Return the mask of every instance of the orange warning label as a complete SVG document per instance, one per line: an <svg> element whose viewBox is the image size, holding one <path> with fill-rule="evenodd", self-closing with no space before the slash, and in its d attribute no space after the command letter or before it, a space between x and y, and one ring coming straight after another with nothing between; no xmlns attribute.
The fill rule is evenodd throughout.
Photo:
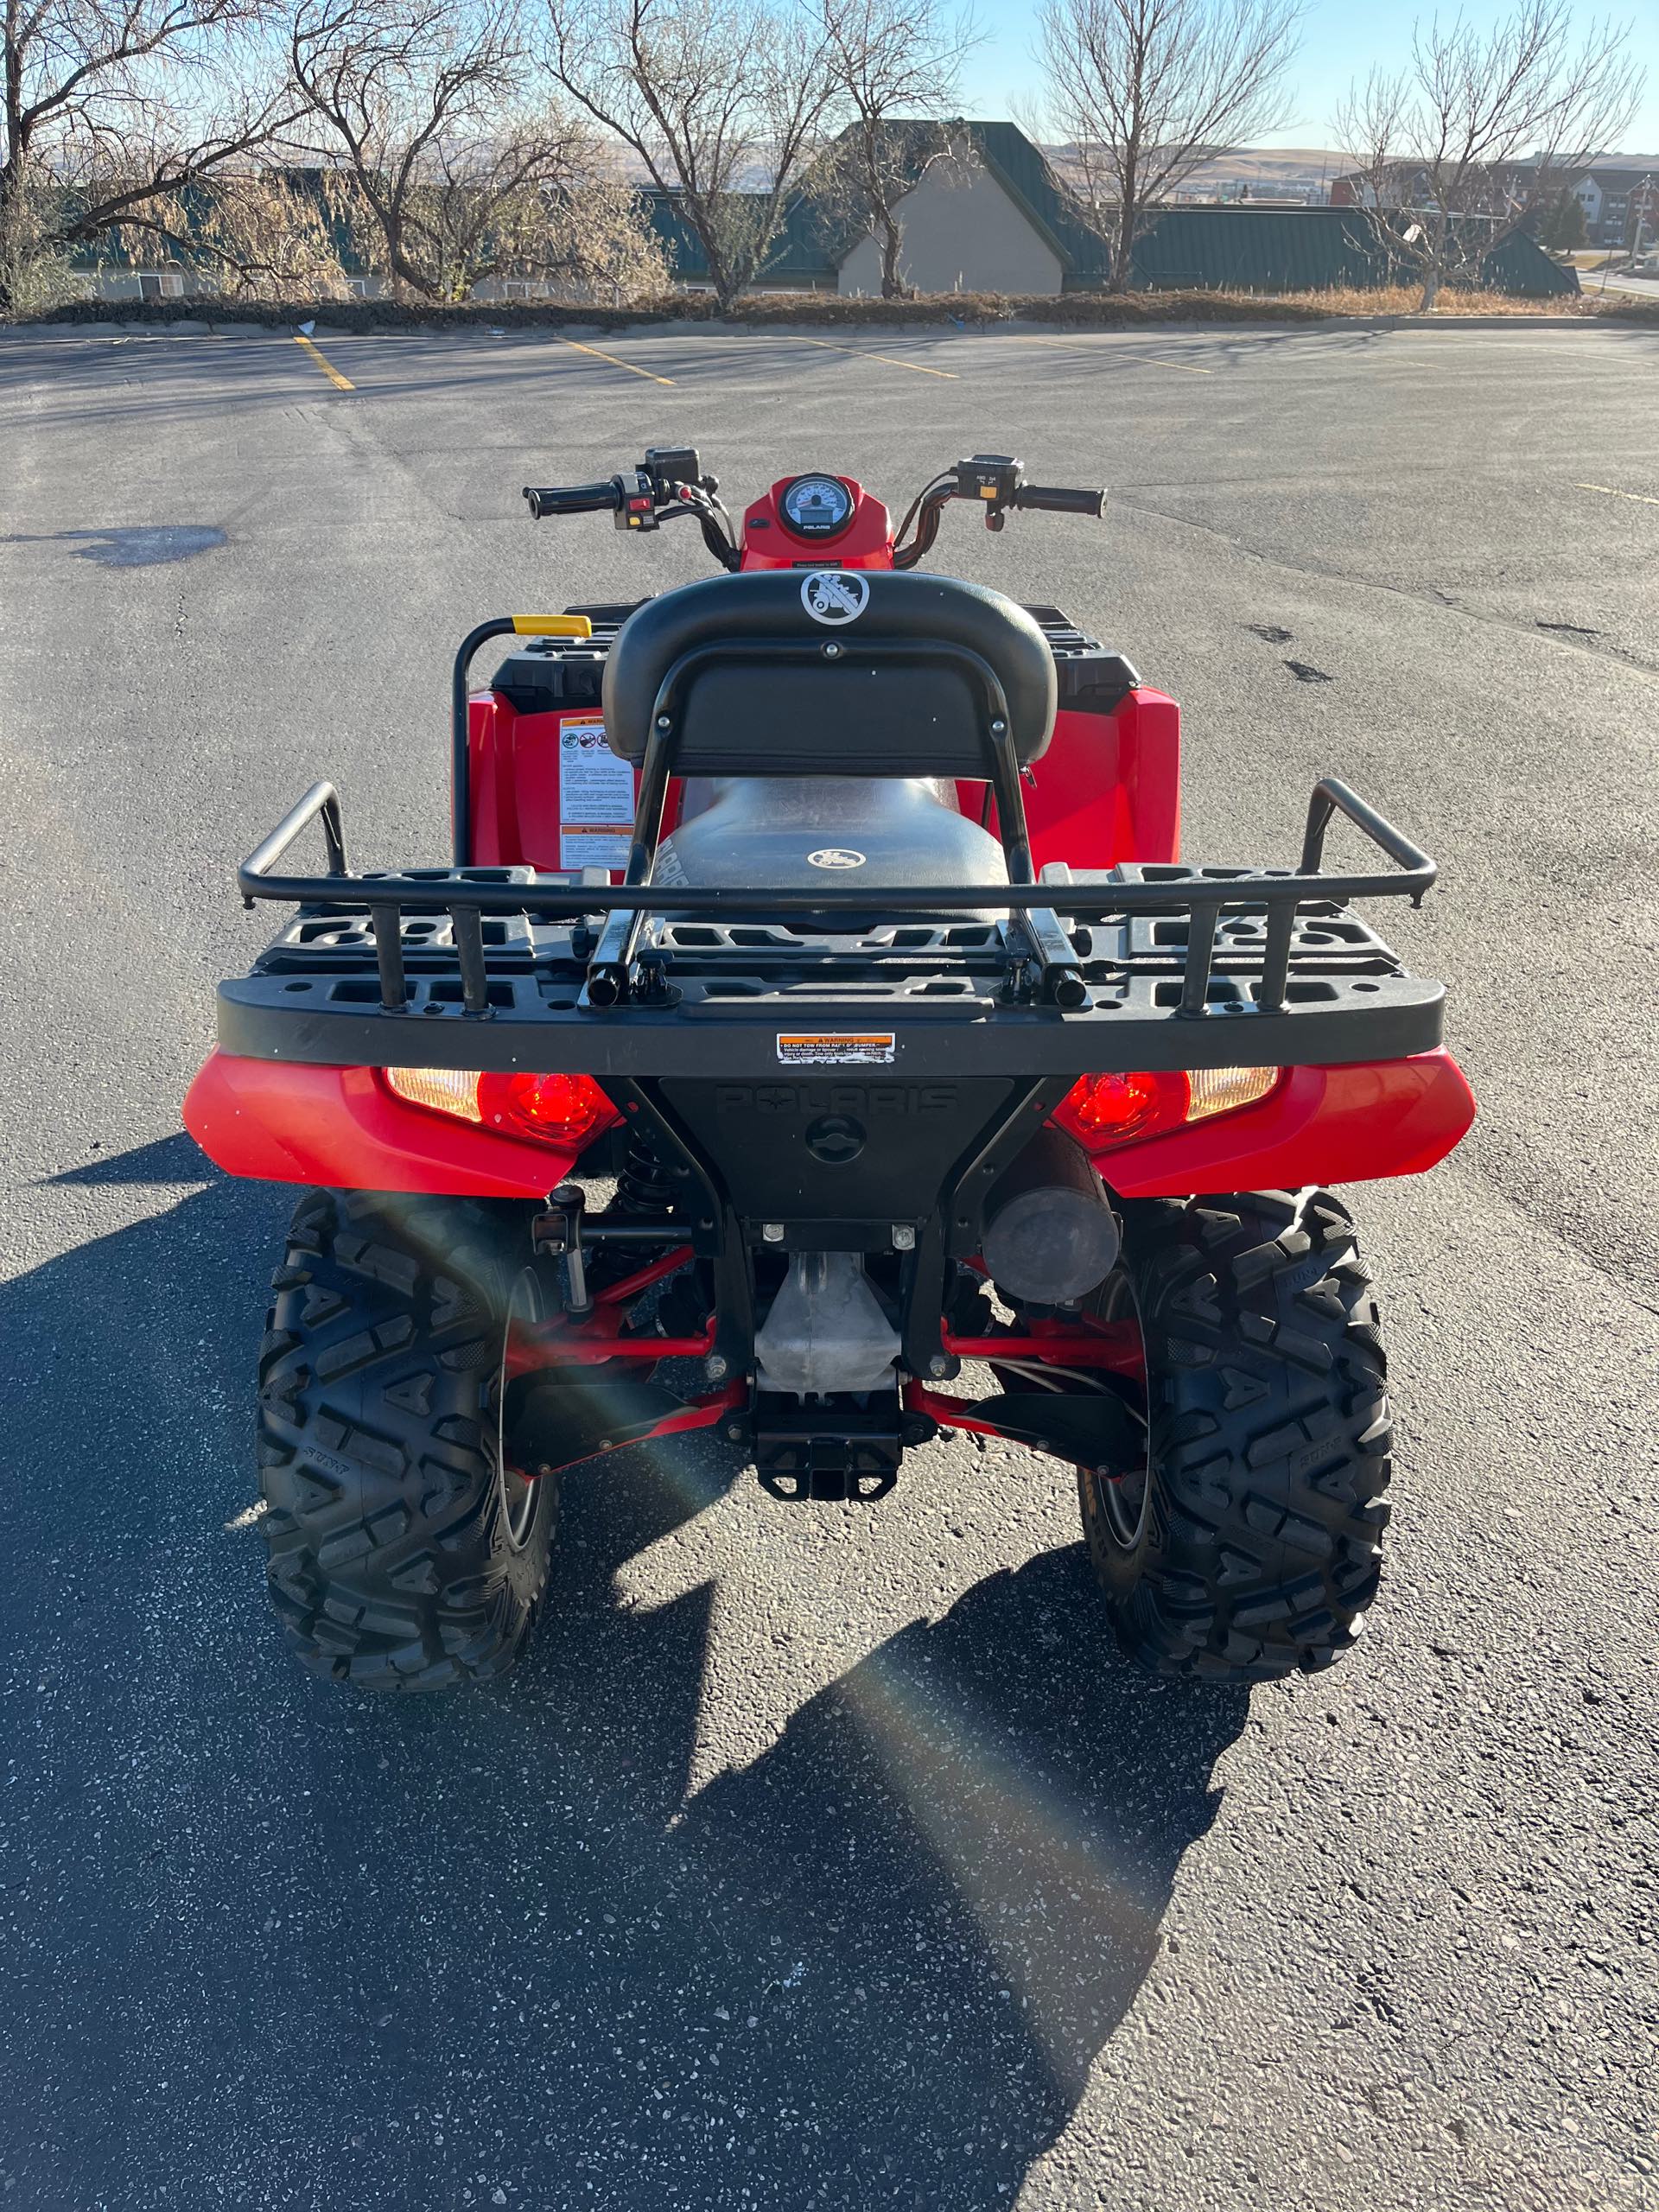
<svg viewBox="0 0 1659 2212"><path fill-rule="evenodd" d="M834 1066L892 1065L896 1054L896 1035L893 1033L795 1033L777 1035L777 1056L782 1065L798 1066Z"/></svg>

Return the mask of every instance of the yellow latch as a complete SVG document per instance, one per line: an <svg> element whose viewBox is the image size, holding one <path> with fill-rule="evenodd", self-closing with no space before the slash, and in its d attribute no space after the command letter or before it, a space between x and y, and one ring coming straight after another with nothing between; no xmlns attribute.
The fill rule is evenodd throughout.
<svg viewBox="0 0 1659 2212"><path fill-rule="evenodd" d="M512 618L514 632L520 635L569 638L578 639L590 639L593 634L592 622L588 616L575 614L515 615Z"/></svg>

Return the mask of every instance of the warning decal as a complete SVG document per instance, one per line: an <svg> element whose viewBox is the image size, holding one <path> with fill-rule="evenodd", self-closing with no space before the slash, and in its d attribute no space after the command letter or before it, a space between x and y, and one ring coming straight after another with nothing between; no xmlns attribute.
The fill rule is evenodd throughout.
<svg viewBox="0 0 1659 2212"><path fill-rule="evenodd" d="M832 1066L893 1065L897 1049L894 1033L798 1033L777 1035L777 1057L782 1065L797 1066Z"/></svg>
<svg viewBox="0 0 1659 2212"><path fill-rule="evenodd" d="M564 868L598 868L619 870L626 867L634 815L634 779L632 767L608 750L602 720L566 720L560 728L559 746L560 866Z"/></svg>

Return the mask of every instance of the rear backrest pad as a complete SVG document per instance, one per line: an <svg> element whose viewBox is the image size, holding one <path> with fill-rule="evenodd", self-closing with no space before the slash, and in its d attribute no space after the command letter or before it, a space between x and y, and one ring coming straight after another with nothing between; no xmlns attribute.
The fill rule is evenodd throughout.
<svg viewBox="0 0 1659 2212"><path fill-rule="evenodd" d="M685 653L727 640L842 645L835 658L715 660L695 677L683 694L675 766L683 775L984 775L984 709L978 687L959 663L861 661L860 641L924 648L931 643L964 647L988 664L1004 690L1016 755L1022 763L1039 758L1052 731L1057 686L1052 653L1039 626L1015 602L985 588L934 575L861 571L852 597L868 595L852 619L829 625L812 617L803 592L810 571L781 571L714 578L647 601L625 624L609 653L604 676L604 717L611 748L635 764L643 758L659 688L671 669Z"/></svg>

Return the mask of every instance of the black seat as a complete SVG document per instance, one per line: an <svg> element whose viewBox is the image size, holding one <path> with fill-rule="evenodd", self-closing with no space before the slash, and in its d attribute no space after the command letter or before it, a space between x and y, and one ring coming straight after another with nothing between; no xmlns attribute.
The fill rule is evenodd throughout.
<svg viewBox="0 0 1659 2212"><path fill-rule="evenodd" d="M827 594L831 613L855 607L845 619L826 622L808 610L827 596L810 581L817 571L789 570L734 575L698 582L644 602L622 627L607 657L603 685L604 719L611 749L636 765L643 759L663 682L687 654L698 655L675 701L674 772L685 776L984 776L988 772L986 690L967 654L978 657L1001 687L1014 756L1021 765L1041 757L1053 729L1057 689L1053 657L1041 629L1023 607L995 591L944 576L880 571L849 574L847 591Z"/></svg>
<svg viewBox="0 0 1659 2212"><path fill-rule="evenodd" d="M660 848L653 880L662 885L751 887L754 885L878 887L1006 881L1006 857L997 838L957 810L937 785L925 780L887 779L853 785L842 779L721 779L707 790L709 803L683 820ZM957 914L964 921L985 918Z"/></svg>

